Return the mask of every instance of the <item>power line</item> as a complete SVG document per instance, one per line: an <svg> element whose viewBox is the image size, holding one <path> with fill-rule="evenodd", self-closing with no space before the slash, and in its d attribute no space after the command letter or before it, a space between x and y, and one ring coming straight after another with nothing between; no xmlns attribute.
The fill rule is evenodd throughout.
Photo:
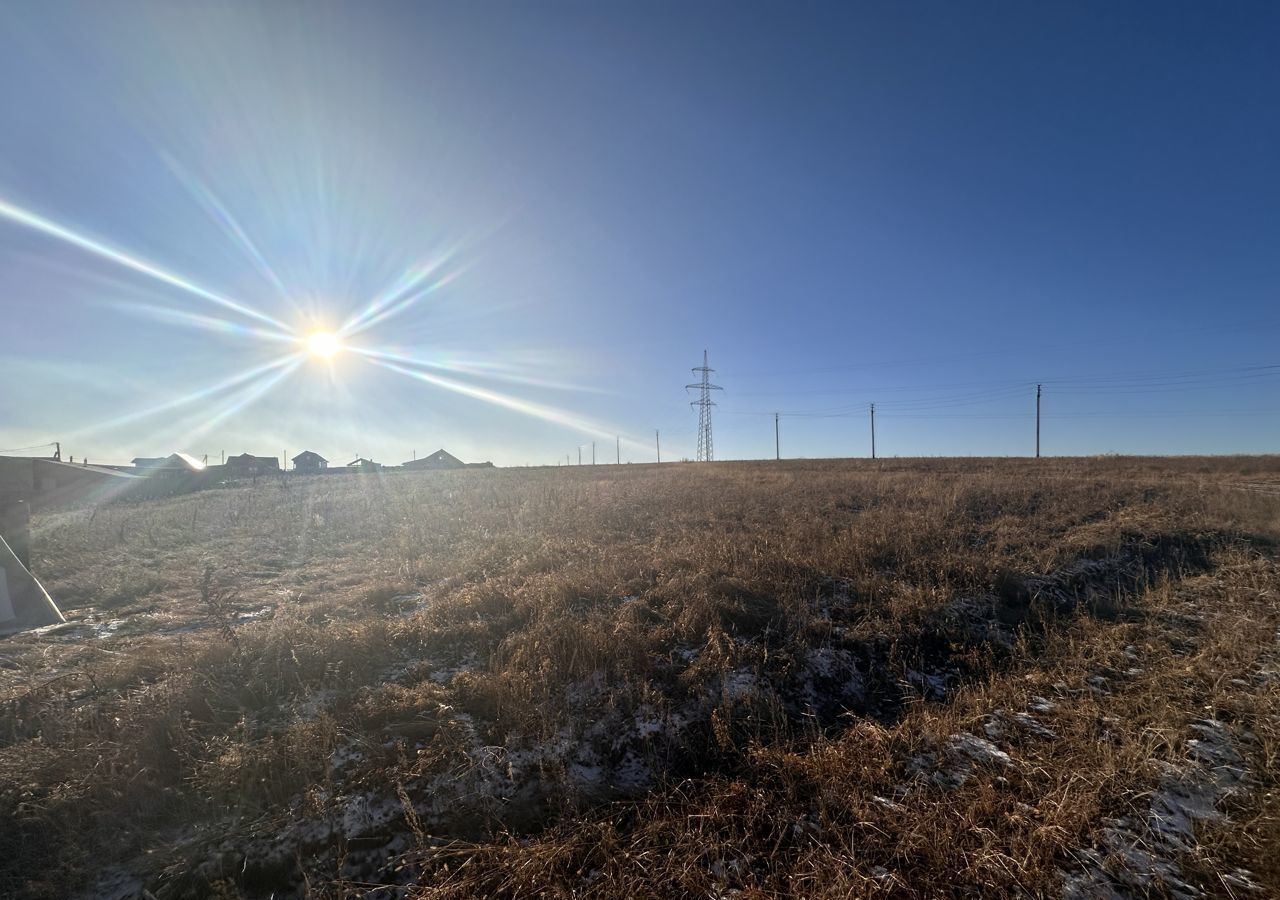
<svg viewBox="0 0 1280 900"><path fill-rule="evenodd" d="M41 449L55 446L57 442L48 442L42 444L16 448L0 449L0 453L5 453L20 452L30 450Z"/></svg>

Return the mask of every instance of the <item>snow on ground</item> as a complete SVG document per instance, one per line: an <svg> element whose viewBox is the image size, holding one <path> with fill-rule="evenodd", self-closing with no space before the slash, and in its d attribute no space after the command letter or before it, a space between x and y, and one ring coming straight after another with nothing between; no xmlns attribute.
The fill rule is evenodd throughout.
<svg viewBox="0 0 1280 900"><path fill-rule="evenodd" d="M1077 853L1078 868L1063 874L1063 897L1070 900L1098 897L1122 897L1165 892L1178 900L1194 900L1204 893L1184 879L1177 856L1196 847L1195 831L1197 824L1222 818L1221 804L1244 786L1248 776L1229 725L1209 718L1191 725L1186 758L1178 763L1159 763L1162 774L1141 815L1106 819L1095 847L1085 848ZM1248 871L1240 870L1221 876L1240 896L1260 891Z"/></svg>

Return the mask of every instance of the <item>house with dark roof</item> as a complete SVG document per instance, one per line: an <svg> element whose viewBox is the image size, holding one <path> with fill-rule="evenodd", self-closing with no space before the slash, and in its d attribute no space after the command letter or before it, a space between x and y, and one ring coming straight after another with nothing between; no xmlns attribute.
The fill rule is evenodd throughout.
<svg viewBox="0 0 1280 900"><path fill-rule="evenodd" d="M249 453L244 453L240 455L228 457L224 465L224 472L230 476L253 476L278 473L280 469L279 461L275 456L267 457L256 456Z"/></svg>
<svg viewBox="0 0 1280 900"><path fill-rule="evenodd" d="M428 456L403 463L402 468L415 471L420 470L457 469L465 467L464 463L443 448Z"/></svg>
<svg viewBox="0 0 1280 900"><path fill-rule="evenodd" d="M348 463L346 468L353 471L362 472L370 472L379 470L383 468L382 464L377 463L371 459L363 458L358 458Z"/></svg>
<svg viewBox="0 0 1280 900"><path fill-rule="evenodd" d="M294 472L313 473L327 469L329 461L314 451L307 450L292 458Z"/></svg>
<svg viewBox="0 0 1280 900"><path fill-rule="evenodd" d="M164 458L138 458L133 461L139 473L148 477L177 477L202 474L207 470L207 466L202 460L184 452L176 452Z"/></svg>

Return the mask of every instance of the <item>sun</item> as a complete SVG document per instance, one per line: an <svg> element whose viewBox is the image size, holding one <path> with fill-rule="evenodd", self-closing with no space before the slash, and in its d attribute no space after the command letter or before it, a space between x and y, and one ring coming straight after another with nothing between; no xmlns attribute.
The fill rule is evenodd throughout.
<svg viewBox="0 0 1280 900"><path fill-rule="evenodd" d="M342 349L341 341L335 333L319 331L307 335L306 342L307 352L314 357L330 359Z"/></svg>

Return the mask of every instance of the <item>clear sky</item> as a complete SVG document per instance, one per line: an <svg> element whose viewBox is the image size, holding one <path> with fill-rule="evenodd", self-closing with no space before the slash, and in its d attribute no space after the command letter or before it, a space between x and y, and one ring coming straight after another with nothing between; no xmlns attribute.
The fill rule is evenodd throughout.
<svg viewBox="0 0 1280 900"><path fill-rule="evenodd" d="M106 462L171 452L292 454L309 447L340 463L359 454L394 464L445 447L463 459L551 465L596 439L598 459L651 460L654 428L662 428L664 459L693 455L697 418L684 387L706 348L720 385L714 439L718 458L773 456L774 411L780 412L783 456L866 455L868 402L876 402L878 452L889 456L1032 453L1035 383L1043 382L1046 454L1276 452L1280 444L1280 8L1272 3L343 3L280 3L11 3L0 6L0 451L61 439L64 453ZM345 327L345 348L330 359L306 353L297 336Z"/></svg>

